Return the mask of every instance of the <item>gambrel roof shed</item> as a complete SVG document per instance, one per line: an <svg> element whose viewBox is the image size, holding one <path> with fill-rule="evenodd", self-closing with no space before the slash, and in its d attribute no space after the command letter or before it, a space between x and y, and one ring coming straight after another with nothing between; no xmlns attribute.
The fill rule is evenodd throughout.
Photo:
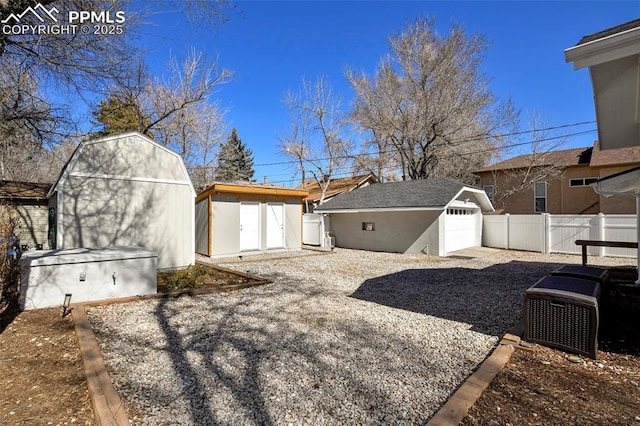
<svg viewBox="0 0 640 426"><path fill-rule="evenodd" d="M158 252L158 269L180 268L194 263L194 204L195 193L185 166L180 155L136 132L82 141L49 193L49 206L55 209L55 222L53 228L55 244L57 249L126 246L137 246Z"/></svg>

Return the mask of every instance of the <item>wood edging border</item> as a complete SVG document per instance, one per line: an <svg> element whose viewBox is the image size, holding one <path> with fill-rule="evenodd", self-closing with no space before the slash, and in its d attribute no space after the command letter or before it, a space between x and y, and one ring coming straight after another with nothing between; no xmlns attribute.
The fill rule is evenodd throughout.
<svg viewBox="0 0 640 426"><path fill-rule="evenodd" d="M499 372L509 361L513 353L520 343L521 339L519 336L523 324L519 323L514 326L510 332L506 333L488 357L481 363L479 368L470 376L466 380L453 394L428 422L427 425L431 426L452 425L459 425L467 415L469 411Z"/></svg>
<svg viewBox="0 0 640 426"><path fill-rule="evenodd" d="M82 358L85 376L95 417L98 424L103 426L112 425L122 426L129 425L129 419L123 402L115 390L110 376L107 370L97 341L89 323L85 307L81 304L77 304L71 311Z"/></svg>
<svg viewBox="0 0 640 426"><path fill-rule="evenodd" d="M237 260L229 260L235 258L228 258L224 257L218 258L209 258L213 261L219 261L220 263L238 265L249 263L255 263L276 260L282 260L311 257L315 256L319 256L335 254L335 251L329 251L309 249L304 249L307 250L314 251L314 254L306 254L287 256L283 256L264 258L249 259ZM218 268L224 270L225 268L219 266L215 263L210 263L196 259L195 263Z"/></svg>
<svg viewBox="0 0 640 426"><path fill-rule="evenodd" d="M206 265L253 280L252 282L205 289L188 290L157 294L145 295L78 303L71 305L71 313L82 359L85 376L93 410L97 423L102 426L126 426L130 425L124 402L116 391L103 359L101 351L88 319L86 307L116 304L147 300L174 298L191 295L202 295L228 292L272 283L272 281L264 278L212 265Z"/></svg>

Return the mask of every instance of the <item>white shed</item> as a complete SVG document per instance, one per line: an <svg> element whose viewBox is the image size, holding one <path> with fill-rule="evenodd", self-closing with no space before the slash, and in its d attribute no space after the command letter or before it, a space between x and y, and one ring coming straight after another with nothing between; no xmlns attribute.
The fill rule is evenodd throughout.
<svg viewBox="0 0 640 426"><path fill-rule="evenodd" d="M194 233L194 203L195 193L183 161L179 155L136 132L83 141L73 154L49 193L49 206L55 209L55 220L50 233L57 249L114 247L119 246L136 246L157 252L157 269L169 269L185 267L194 263L195 252Z"/></svg>
<svg viewBox="0 0 640 426"><path fill-rule="evenodd" d="M481 245L482 221L482 212L494 210L485 192L449 179L436 179L420 180L374 184L342 194L315 209L316 213L328 214L330 218L330 230L334 233L336 246L341 247L377 251L407 253L421 253L440 256L462 249Z"/></svg>
<svg viewBox="0 0 640 426"><path fill-rule="evenodd" d="M196 199L196 252L213 257L228 256L270 250L298 250L302 248L302 216L303 200L310 194L305 190L295 190L273 185L267 185L244 182L242 183L216 183L198 195Z"/></svg>

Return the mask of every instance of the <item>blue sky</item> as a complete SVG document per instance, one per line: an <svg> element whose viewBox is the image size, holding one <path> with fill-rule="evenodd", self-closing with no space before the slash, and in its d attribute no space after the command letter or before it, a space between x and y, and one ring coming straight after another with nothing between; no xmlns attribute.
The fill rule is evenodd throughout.
<svg viewBox="0 0 640 426"><path fill-rule="evenodd" d="M348 106L354 94L343 74L346 69L360 70L372 75L381 58L389 52L387 36L400 31L410 21L427 16L436 18L439 32L448 32L451 22L462 24L469 33L483 33L490 42L483 70L492 80L492 89L499 98L511 97L525 117L536 109L553 126L596 120L588 70L573 71L573 65L564 62L564 49L574 46L582 36L640 17L640 2L636 1L571 1L559 2L495 1L239 1L229 20L212 32L192 31L176 13L165 9L153 15L142 42L152 50L149 66L159 74L170 53L180 56L192 48L217 56L220 66L234 70L233 80L222 86L214 97L227 112L226 119L229 126L237 128L240 138L253 150L256 167L255 179L261 181L266 174L270 181L292 186L300 182L294 180L295 171L292 165L267 165L290 160L278 152L278 137L289 125L288 111L281 102L285 92L300 88L302 76L312 79L325 75ZM592 133L571 139L567 147L590 146L597 136ZM567 132L594 130L595 124L569 128Z"/></svg>

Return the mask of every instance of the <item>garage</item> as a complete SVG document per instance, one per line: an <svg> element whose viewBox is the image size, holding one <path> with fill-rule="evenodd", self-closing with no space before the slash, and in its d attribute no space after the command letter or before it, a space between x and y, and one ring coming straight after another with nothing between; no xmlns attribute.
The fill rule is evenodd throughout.
<svg viewBox="0 0 640 426"><path fill-rule="evenodd" d="M195 228L196 252L211 257L219 257L257 253L269 250L300 250L302 246L302 213L303 201L308 195L308 191L290 189L275 185L246 182L236 182L232 183L216 183L198 195L195 204L196 224Z"/></svg>
<svg viewBox="0 0 640 426"><path fill-rule="evenodd" d="M404 253L421 253L430 255L443 256L460 249L481 246L482 212L494 212L492 204L484 191L447 178L432 179L374 184L339 195L326 203L316 208L315 212L330 216L330 230L335 238L335 246L340 247L376 251Z"/></svg>
<svg viewBox="0 0 640 426"><path fill-rule="evenodd" d="M476 206L475 208L471 207L460 208L450 207L446 209L444 220L445 248L445 252L448 253L471 247L475 247L480 245L477 239L477 234L478 220L481 215L480 209Z"/></svg>

